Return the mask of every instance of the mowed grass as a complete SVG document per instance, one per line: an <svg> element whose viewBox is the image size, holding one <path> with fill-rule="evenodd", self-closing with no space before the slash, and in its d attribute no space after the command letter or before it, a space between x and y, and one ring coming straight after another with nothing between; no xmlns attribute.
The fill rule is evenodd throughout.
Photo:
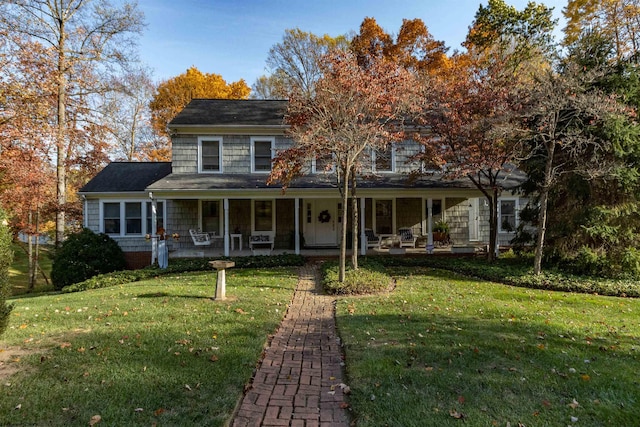
<svg viewBox="0 0 640 427"><path fill-rule="evenodd" d="M20 368L20 372L2 381L0 404L0 425L44 425L53 426L88 425L93 416L99 415L104 425L122 426L127 425L223 425L229 418L259 359L268 336L275 331L285 312L297 282L297 269L276 268L265 270L227 270L227 301L214 301L210 298L215 292L215 272L206 272L168 276L122 286L76 293L15 299L8 329L3 337L3 345L26 348L34 353L13 358L7 363Z"/></svg>
<svg viewBox="0 0 640 427"><path fill-rule="evenodd" d="M14 259L12 264L9 269L9 281L12 295L19 295L29 292L29 274L28 263L27 244L20 242L15 242L11 244L14 252ZM53 291L54 288L50 280L50 275L52 262L50 257L51 251L51 247L46 245L40 245L39 252L39 264L40 268L49 281L48 283L39 269L33 292L40 292ZM35 251L35 245L33 250Z"/></svg>
<svg viewBox="0 0 640 427"><path fill-rule="evenodd" d="M358 426L516 426L521 424L527 426L632 426L640 422L640 300L524 289L464 278L452 273L423 268L399 268L388 270L398 279L395 291L385 295L341 298L337 307L337 325L344 344L348 384L351 388L350 403Z"/></svg>

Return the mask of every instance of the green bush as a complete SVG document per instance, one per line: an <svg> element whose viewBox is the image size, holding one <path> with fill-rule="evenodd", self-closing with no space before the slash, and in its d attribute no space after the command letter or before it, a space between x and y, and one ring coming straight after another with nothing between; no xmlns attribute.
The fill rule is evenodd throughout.
<svg viewBox="0 0 640 427"><path fill-rule="evenodd" d="M123 252L115 241L105 234L96 234L86 228L80 232L69 236L55 252L52 267L51 277L55 288L59 291L66 286L81 282L96 275L125 269L125 260Z"/></svg>
<svg viewBox="0 0 640 427"><path fill-rule="evenodd" d="M390 289L393 284L393 279L385 272L385 268L377 262L370 259L362 258L357 269L347 268L344 282L339 282L339 265L337 261L333 261L325 262L322 267L322 282L325 290L330 294L351 295L368 294L382 292Z"/></svg>
<svg viewBox="0 0 640 427"><path fill-rule="evenodd" d="M4 211L0 209L0 337L3 333L7 326L10 314L13 308L13 305L7 304L6 300L10 294L9 273L9 268L13 260L13 252L11 248L11 235L8 227L6 224L7 219Z"/></svg>

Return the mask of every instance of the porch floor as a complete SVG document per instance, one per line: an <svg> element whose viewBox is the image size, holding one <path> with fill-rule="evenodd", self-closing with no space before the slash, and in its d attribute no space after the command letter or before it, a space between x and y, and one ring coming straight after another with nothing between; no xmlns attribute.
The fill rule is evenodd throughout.
<svg viewBox="0 0 640 427"><path fill-rule="evenodd" d="M221 257L225 255L222 247L194 247L192 248L181 248L169 252L169 258L196 258L200 257L209 258ZM404 253L390 253L390 248L374 248L368 249L366 255L370 256L375 255L389 255L393 256L402 255L430 255L423 246L415 248L405 248ZM272 251L256 250L255 253L245 247L242 251L238 250L230 251L230 256L235 257L258 255L273 255L292 254L296 252L291 249L276 249ZM339 248L305 248L300 251L300 255L311 257L338 257L340 253ZM460 247L466 250L457 252L454 247L449 246L438 248L434 248L432 255L442 255L456 253L478 253L484 250L483 246L468 245ZM347 254L351 255L351 249L347 249Z"/></svg>

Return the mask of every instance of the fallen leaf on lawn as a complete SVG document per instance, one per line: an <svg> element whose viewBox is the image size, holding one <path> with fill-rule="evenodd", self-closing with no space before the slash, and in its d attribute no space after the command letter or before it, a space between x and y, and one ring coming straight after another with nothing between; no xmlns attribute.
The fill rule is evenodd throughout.
<svg viewBox="0 0 640 427"><path fill-rule="evenodd" d="M134 412L140 413L138 412L142 412L145 410L142 408L136 408L135 407Z"/></svg>
<svg viewBox="0 0 640 427"><path fill-rule="evenodd" d="M164 409L162 408L160 408L155 411L154 410L154 415L157 416L161 415L164 411Z"/></svg>
<svg viewBox="0 0 640 427"><path fill-rule="evenodd" d="M62 348L62 349L71 347L71 343L67 342L63 342L62 344L61 342L60 348Z"/></svg>
<svg viewBox="0 0 640 427"><path fill-rule="evenodd" d="M342 409L346 409L349 408L349 404L348 403L342 402L340 405L341 410Z"/></svg>
<svg viewBox="0 0 640 427"><path fill-rule="evenodd" d="M15 409L13 410L20 410L21 408L21 404L19 404L13 408Z"/></svg>
<svg viewBox="0 0 640 427"><path fill-rule="evenodd" d="M460 396L458 397L458 401L460 404L464 404L465 400L464 396Z"/></svg>
<svg viewBox="0 0 640 427"><path fill-rule="evenodd" d="M579 420L578 417L572 416L570 417L571 421L571 422L575 423Z"/></svg>
<svg viewBox="0 0 640 427"><path fill-rule="evenodd" d="M246 312L240 308L238 308L234 311L237 313L242 314L247 314L247 312Z"/></svg>
<svg viewBox="0 0 640 427"><path fill-rule="evenodd" d="M586 374L582 374L584 375L581 375L582 380L584 381L588 381L590 380L590 376Z"/></svg>
<svg viewBox="0 0 640 427"><path fill-rule="evenodd" d="M192 391L192 388L189 386L191 385L185 384L185 386L184 386L186 390L191 391Z"/></svg>
<svg viewBox="0 0 640 427"><path fill-rule="evenodd" d="M455 418L456 419L464 419L465 415L464 414L452 409L449 413L451 417Z"/></svg>
<svg viewBox="0 0 640 427"><path fill-rule="evenodd" d="M82 353L85 352L85 348L83 347L81 347L77 349L77 351Z"/></svg>
<svg viewBox="0 0 640 427"><path fill-rule="evenodd" d="M350 392L350 387L343 383L342 383L340 384L339 385L341 389L342 389L344 394L349 394Z"/></svg>
<svg viewBox="0 0 640 427"><path fill-rule="evenodd" d="M92 426L96 425L97 423L101 422L101 416L99 415L96 415L92 416L89 422L89 425Z"/></svg>
<svg viewBox="0 0 640 427"><path fill-rule="evenodd" d="M567 405L573 409L575 409L580 406L576 399L573 399L573 401Z"/></svg>
<svg viewBox="0 0 640 427"><path fill-rule="evenodd" d="M210 358L211 363L212 362L216 362L218 361L218 357L216 355L212 355Z"/></svg>
<svg viewBox="0 0 640 427"><path fill-rule="evenodd" d="M433 371L434 368L430 366L429 366L425 368L425 370L431 372L429 371Z"/></svg>

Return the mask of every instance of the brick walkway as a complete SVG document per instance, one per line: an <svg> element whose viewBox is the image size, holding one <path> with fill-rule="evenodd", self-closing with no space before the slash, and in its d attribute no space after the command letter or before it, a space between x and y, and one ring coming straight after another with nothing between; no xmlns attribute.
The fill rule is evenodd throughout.
<svg viewBox="0 0 640 427"><path fill-rule="evenodd" d="M329 426L349 426L348 417L343 407L342 370L342 358L340 345L336 334L334 313L335 299L317 292L318 286L317 265L308 265L301 268L297 287L291 304L285 317L265 354L263 361L256 373L250 388L247 392L232 423L233 427L258 426L290 426L294 427Z"/></svg>

